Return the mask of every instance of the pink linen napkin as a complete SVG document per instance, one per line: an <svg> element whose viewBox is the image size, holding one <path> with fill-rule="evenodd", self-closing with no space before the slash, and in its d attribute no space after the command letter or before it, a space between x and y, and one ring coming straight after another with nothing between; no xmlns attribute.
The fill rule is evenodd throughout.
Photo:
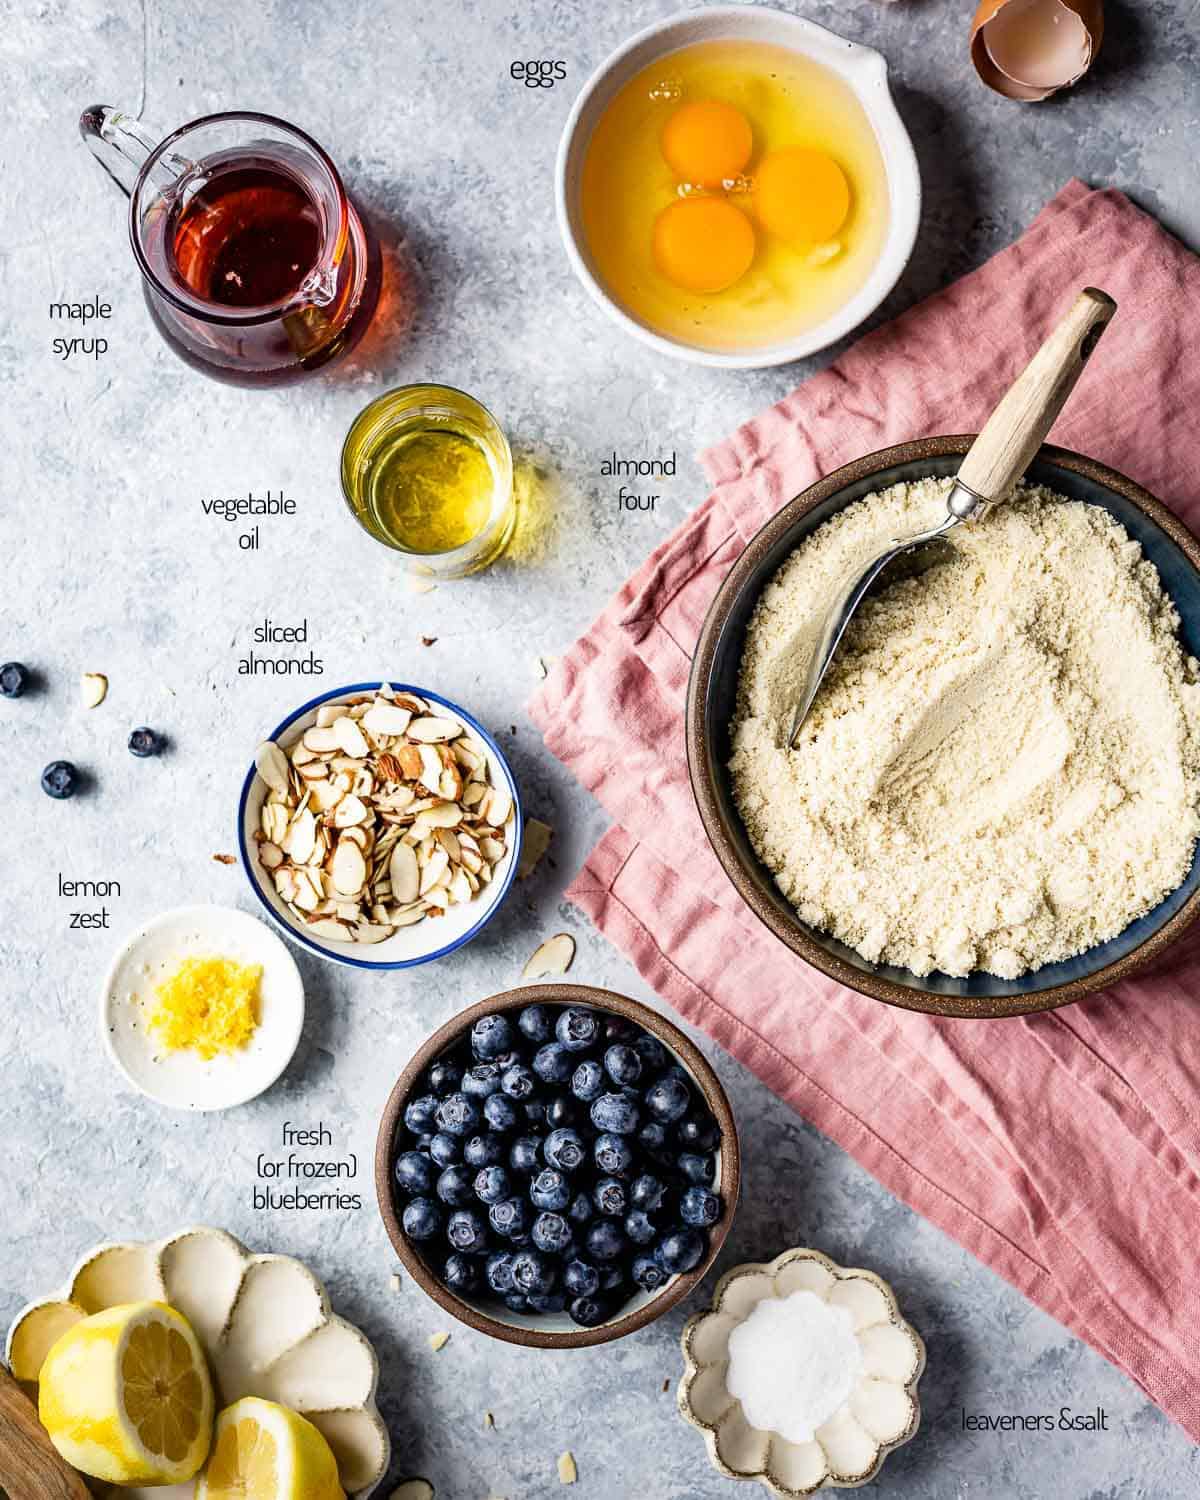
<svg viewBox="0 0 1200 1500"><path fill-rule="evenodd" d="M840 987L794 957L745 908L708 846L689 789L682 717L690 654L712 596L747 540L789 498L840 464L896 441L977 429L1079 285L1101 284L1121 307L1053 438L1130 474L1200 530L1200 261L1119 193L1069 183L1019 240L982 267L860 342L827 369L703 456L714 491L627 584L555 669L531 708L548 746L598 797L615 822L567 893L669 1002L717 1040L887 1186L1125 1371L1200 1443L1200 933L1178 943L1157 969L1055 1014L992 1022L942 1020L895 1010Z"/></svg>

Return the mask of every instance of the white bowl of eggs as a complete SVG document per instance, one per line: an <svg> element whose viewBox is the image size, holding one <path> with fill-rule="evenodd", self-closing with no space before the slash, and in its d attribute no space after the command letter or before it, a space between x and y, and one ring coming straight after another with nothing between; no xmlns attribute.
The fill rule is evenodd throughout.
<svg viewBox="0 0 1200 1500"><path fill-rule="evenodd" d="M827 347L863 321L894 287L912 252L920 216L921 182L912 143L892 99L883 56L798 16L761 6L738 5L687 12L647 27L609 56L587 81L566 123L557 160L557 207L560 230L574 271L595 301L629 333L662 353L711 367L756 368L787 363Z"/></svg>

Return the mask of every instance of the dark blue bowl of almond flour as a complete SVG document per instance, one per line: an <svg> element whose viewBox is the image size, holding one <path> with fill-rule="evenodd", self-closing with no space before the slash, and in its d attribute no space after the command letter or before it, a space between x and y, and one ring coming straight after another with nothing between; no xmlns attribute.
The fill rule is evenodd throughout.
<svg viewBox="0 0 1200 1500"><path fill-rule="evenodd" d="M1007 980L981 971L959 978L936 972L921 977L896 966L873 963L828 934L806 924L797 915L754 850L737 812L728 771L739 672L748 625L763 587L800 542L846 505L893 484L955 475L973 439L972 435L926 439L883 450L836 471L789 503L751 540L714 599L697 645L688 692L687 743L692 786L707 835L726 872L751 909L784 944L827 976L873 998L909 1009L959 1018L996 1018L1053 1009L1105 989L1152 963L1200 913L1200 863L1195 856L1186 880L1153 910L1130 924L1118 936L1079 955ZM1068 450L1045 446L1032 464L1026 478L1071 499L1102 507L1138 542L1180 615L1180 643L1187 654L1200 658L1200 543L1173 513L1140 486L1112 469Z"/></svg>

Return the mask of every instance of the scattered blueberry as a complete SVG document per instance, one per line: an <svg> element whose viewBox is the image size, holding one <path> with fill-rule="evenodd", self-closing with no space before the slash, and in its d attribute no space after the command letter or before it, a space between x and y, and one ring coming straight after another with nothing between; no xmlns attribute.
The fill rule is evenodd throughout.
<svg viewBox="0 0 1200 1500"><path fill-rule="evenodd" d="M435 1118L439 1130L457 1136L467 1136L479 1125L480 1111L475 1102L460 1091L448 1096L436 1105Z"/></svg>
<svg viewBox="0 0 1200 1500"><path fill-rule="evenodd" d="M490 1288L500 1296L513 1290L513 1254L507 1251L490 1253L485 1263L485 1277Z"/></svg>
<svg viewBox="0 0 1200 1500"><path fill-rule="evenodd" d="M442 1231L443 1215L435 1202L427 1197L418 1197L413 1199L406 1205L402 1217L402 1225L405 1233L410 1239L421 1241L431 1239Z"/></svg>
<svg viewBox="0 0 1200 1500"><path fill-rule="evenodd" d="M623 1093L609 1093L601 1095L592 1105L590 1115L593 1124L598 1131L620 1134L631 1134L637 1130L640 1116L637 1102L630 1096Z"/></svg>
<svg viewBox="0 0 1200 1500"><path fill-rule="evenodd" d="M494 1131L506 1134L516 1129L521 1119L521 1115L516 1104L504 1094L496 1093L485 1099L483 1106L484 1118Z"/></svg>
<svg viewBox="0 0 1200 1500"><path fill-rule="evenodd" d="M593 1200L599 1213L609 1217L623 1217L627 1210L628 1204L627 1191L624 1184L614 1178L600 1178L593 1191Z"/></svg>
<svg viewBox="0 0 1200 1500"><path fill-rule="evenodd" d="M494 1063L484 1062L472 1067L462 1077L461 1090L466 1096L483 1100L501 1089L501 1071Z"/></svg>
<svg viewBox="0 0 1200 1500"><path fill-rule="evenodd" d="M542 1138L535 1136L522 1136L513 1142L509 1157L510 1166L516 1171L528 1175L535 1173L541 1164L542 1156Z"/></svg>
<svg viewBox="0 0 1200 1500"><path fill-rule="evenodd" d="M685 1225L700 1228L710 1228L719 1220L721 1211L721 1202L718 1196L706 1187L700 1186L690 1186L683 1192L680 1204L680 1217Z"/></svg>
<svg viewBox="0 0 1200 1500"><path fill-rule="evenodd" d="M534 1246L540 1251L553 1256L561 1256L573 1242L573 1235L568 1221L558 1212L543 1212L534 1220L531 1235Z"/></svg>
<svg viewBox="0 0 1200 1500"><path fill-rule="evenodd" d="M504 1142L492 1134L474 1136L467 1141L463 1149L463 1157L467 1165L478 1168L503 1162L508 1154Z"/></svg>
<svg viewBox="0 0 1200 1500"><path fill-rule="evenodd" d="M405 1194L417 1196L427 1194L432 1190L434 1182L434 1174L429 1158L423 1154L415 1151L407 1151L396 1157L394 1173L396 1183Z"/></svg>
<svg viewBox="0 0 1200 1500"><path fill-rule="evenodd" d="M666 1236L658 1246L658 1256L664 1269L672 1275L685 1273L693 1269L703 1258L707 1244L705 1236L696 1228L686 1227Z"/></svg>
<svg viewBox="0 0 1200 1500"><path fill-rule="evenodd" d="M501 1087L506 1096L518 1101L527 1101L533 1094L537 1086L537 1080L531 1069L521 1063L516 1063L505 1069L501 1077Z"/></svg>
<svg viewBox="0 0 1200 1500"><path fill-rule="evenodd" d="M543 1082L561 1084L568 1082L573 1073L575 1065L569 1051L558 1042L552 1042L541 1047L534 1056L532 1065L534 1071Z"/></svg>
<svg viewBox="0 0 1200 1500"><path fill-rule="evenodd" d="M609 1219L602 1219L592 1223L586 1231L585 1242L589 1257L594 1261L608 1262L614 1260L624 1252L626 1243L622 1230Z"/></svg>
<svg viewBox="0 0 1200 1500"><path fill-rule="evenodd" d="M550 1166L568 1174L575 1172L582 1164L587 1156L582 1138L576 1130L569 1128L560 1128L552 1132L546 1139L543 1151L546 1163Z"/></svg>
<svg viewBox="0 0 1200 1500"><path fill-rule="evenodd" d="M527 1232L530 1216L527 1204L522 1198L513 1196L489 1206L489 1221L494 1231L503 1237L510 1240Z"/></svg>
<svg viewBox="0 0 1200 1500"><path fill-rule="evenodd" d="M64 760L57 760L46 766L41 775L41 787L51 797L57 800L64 800L74 796L79 787L80 779L77 769L72 763Z"/></svg>
<svg viewBox="0 0 1200 1500"><path fill-rule="evenodd" d="M683 1177L690 1183L702 1186L712 1182L716 1165L711 1157L684 1151L678 1158L678 1168Z"/></svg>
<svg viewBox="0 0 1200 1500"><path fill-rule="evenodd" d="M642 1072L642 1059L634 1048L619 1042L609 1047L604 1056L604 1067L609 1076L618 1087L632 1087L638 1083Z"/></svg>
<svg viewBox="0 0 1200 1500"><path fill-rule="evenodd" d="M423 1095L409 1101L404 1112L404 1121L407 1128L415 1135L423 1134L431 1130L435 1122L438 1100L431 1095Z"/></svg>
<svg viewBox="0 0 1200 1500"><path fill-rule="evenodd" d="M470 1040L472 1050L477 1057L484 1060L494 1059L511 1050L515 1039L512 1026L504 1015L492 1014L483 1017L476 1021L471 1031Z"/></svg>
<svg viewBox="0 0 1200 1500"><path fill-rule="evenodd" d="M633 1261L631 1269L631 1279L641 1289L648 1292L656 1291L666 1284L670 1274L659 1259L653 1255L640 1255Z"/></svg>
<svg viewBox="0 0 1200 1500"><path fill-rule="evenodd" d="M625 1234L632 1244L645 1247L656 1239L658 1230L645 1210L635 1209L626 1215L624 1222Z"/></svg>
<svg viewBox="0 0 1200 1500"><path fill-rule="evenodd" d="M610 1315L610 1305L604 1297L597 1295L576 1297L569 1305L568 1310L570 1316L575 1323L584 1328L594 1328L606 1322Z"/></svg>
<svg viewBox="0 0 1200 1500"><path fill-rule="evenodd" d="M609 1176L622 1176L628 1174L636 1160L636 1153L630 1140L623 1136L607 1132L597 1136L594 1143L593 1152L595 1164L600 1171Z"/></svg>
<svg viewBox="0 0 1200 1500"><path fill-rule="evenodd" d="M480 1170L474 1179L473 1188L475 1196L485 1204L492 1205L512 1196L513 1188L509 1175L501 1166L491 1165Z"/></svg>
<svg viewBox="0 0 1200 1500"><path fill-rule="evenodd" d="M465 1255L455 1252L447 1258L443 1271L443 1280L449 1289L461 1295L469 1294L477 1288L479 1281L479 1274L477 1262Z"/></svg>
<svg viewBox="0 0 1200 1500"><path fill-rule="evenodd" d="M601 1020L595 1012L581 1007L568 1007L560 1013L556 1021L555 1034L558 1042L566 1049L573 1052L587 1050L599 1040L601 1035Z"/></svg>
<svg viewBox="0 0 1200 1500"><path fill-rule="evenodd" d="M473 1176L470 1169L460 1164L452 1164L444 1169L437 1179L436 1191L439 1199L450 1206L458 1208L466 1207L474 1202Z"/></svg>
<svg viewBox="0 0 1200 1500"><path fill-rule="evenodd" d="M586 1060L576 1067L571 1078L571 1091L577 1099L587 1103L594 1101L605 1089L604 1071L600 1064L593 1060Z"/></svg>
<svg viewBox="0 0 1200 1500"><path fill-rule="evenodd" d="M456 1250L465 1254L476 1253L486 1248L487 1238L487 1228L482 1217L473 1210L459 1210L452 1214L447 1223L446 1231L447 1239Z"/></svg>
<svg viewBox="0 0 1200 1500"><path fill-rule="evenodd" d="M27 668L21 663L13 661L0 665L0 695L11 700L22 696L29 684L30 676Z"/></svg>
<svg viewBox="0 0 1200 1500"><path fill-rule="evenodd" d="M571 1201L571 1192L565 1175L556 1169L548 1168L538 1173L531 1184L529 1192L530 1200L538 1210L559 1212L566 1209Z"/></svg>
<svg viewBox="0 0 1200 1500"><path fill-rule="evenodd" d="M567 1292L574 1297L585 1297L593 1295L600 1287L600 1275L596 1268L588 1262L578 1259L567 1261L563 1271L563 1284Z"/></svg>
<svg viewBox="0 0 1200 1500"><path fill-rule="evenodd" d="M438 1167L445 1167L460 1160L464 1150L462 1140L443 1132L438 1132L431 1137L427 1148L429 1156Z"/></svg>
<svg viewBox="0 0 1200 1500"><path fill-rule="evenodd" d="M535 1005L523 1010L518 1018L518 1027L524 1037L535 1044L550 1041L554 1034L554 1014L547 1006Z"/></svg>
<svg viewBox="0 0 1200 1500"><path fill-rule="evenodd" d="M133 729L128 740L128 749L135 757L144 758L156 756L162 753L166 746L165 737L151 728L144 726Z"/></svg>
<svg viewBox="0 0 1200 1500"><path fill-rule="evenodd" d="M664 1075L646 1091L645 1098L646 1107L654 1117L662 1123L669 1124L679 1119L686 1113L690 1103L690 1092L684 1080L675 1073L669 1072Z"/></svg>

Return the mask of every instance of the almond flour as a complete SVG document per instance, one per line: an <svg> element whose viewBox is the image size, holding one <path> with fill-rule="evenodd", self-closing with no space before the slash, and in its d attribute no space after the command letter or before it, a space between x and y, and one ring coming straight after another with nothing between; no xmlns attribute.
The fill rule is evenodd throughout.
<svg viewBox="0 0 1200 1500"><path fill-rule="evenodd" d="M791 706L831 594L845 575L892 538L939 522L950 481L929 479L867 496L820 527L782 566L763 592L746 637L730 766L737 803L755 849L804 921L837 937L871 961L961 977L978 968L1008 979L1110 940L1177 888L1189 872L1200 824L1200 666L1180 649L1177 614L1140 547L1104 510L1030 486L979 522L956 528L924 573L891 582L858 612L793 752L786 748Z"/></svg>

